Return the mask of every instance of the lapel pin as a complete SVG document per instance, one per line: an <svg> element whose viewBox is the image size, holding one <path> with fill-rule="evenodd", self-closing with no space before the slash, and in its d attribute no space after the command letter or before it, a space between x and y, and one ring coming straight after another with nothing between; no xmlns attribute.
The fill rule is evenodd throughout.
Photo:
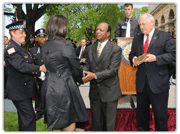
<svg viewBox="0 0 180 134"><path fill-rule="evenodd" d="M157 37L154 37L155 40Z"/></svg>

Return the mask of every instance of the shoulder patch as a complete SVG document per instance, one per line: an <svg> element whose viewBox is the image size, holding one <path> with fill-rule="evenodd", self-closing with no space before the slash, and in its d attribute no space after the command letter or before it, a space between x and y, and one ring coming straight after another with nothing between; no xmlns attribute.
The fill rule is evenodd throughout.
<svg viewBox="0 0 180 134"><path fill-rule="evenodd" d="M11 48L7 50L7 51L9 55L14 54L12 53L16 52L14 48L14 47Z"/></svg>

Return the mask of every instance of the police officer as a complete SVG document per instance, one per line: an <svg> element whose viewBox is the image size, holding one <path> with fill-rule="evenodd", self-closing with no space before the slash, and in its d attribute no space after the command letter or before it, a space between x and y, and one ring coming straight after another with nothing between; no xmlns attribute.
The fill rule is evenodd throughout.
<svg viewBox="0 0 180 134"><path fill-rule="evenodd" d="M133 17L132 12L133 14L133 4L129 3L127 3L124 5L124 9L126 17L123 19L119 21L118 22L116 26L115 33L115 37L133 37L138 33L140 32L139 24L137 19Z"/></svg>
<svg viewBox="0 0 180 134"><path fill-rule="evenodd" d="M35 85L35 81L34 76L43 76L40 74L44 74L40 71L42 71L46 72L46 69L44 65L41 66L32 64L32 59L31 59L29 54L26 50L21 44L26 41L25 40L26 35L25 33L26 25L26 21L24 20L20 20L12 23L6 26L6 28L10 30L9 31L11 38L11 42L4 53L5 61L8 74L7 85L6 87L7 91L7 98L11 100L14 104L17 109L18 115L19 131L35 131L36 129L36 121L35 114L32 103L32 99L36 94Z"/></svg>
<svg viewBox="0 0 180 134"><path fill-rule="evenodd" d="M33 35L31 34L29 37L29 39L27 43L28 49L29 52L35 45L35 40Z"/></svg>
<svg viewBox="0 0 180 134"><path fill-rule="evenodd" d="M44 64L42 59L41 48L43 44L47 39L47 35L45 33L45 29L41 28L39 29L35 32L37 37L38 44L30 50L30 54L31 54L35 65L42 65ZM41 118L43 114L41 101L40 96L42 83L43 81L37 77L36 79L37 85L37 96L35 98L35 103L36 117L36 121L40 119Z"/></svg>

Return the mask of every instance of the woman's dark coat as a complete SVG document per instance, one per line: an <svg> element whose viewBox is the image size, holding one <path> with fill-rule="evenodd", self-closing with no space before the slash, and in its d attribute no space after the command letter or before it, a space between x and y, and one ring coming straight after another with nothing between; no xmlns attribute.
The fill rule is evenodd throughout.
<svg viewBox="0 0 180 134"><path fill-rule="evenodd" d="M75 122L84 122L89 120L89 117L84 103L82 98L78 87L76 83L77 82L81 84L83 83L82 78L83 75L82 70L80 67L79 60L75 53L74 49L70 41L65 40L61 37L57 37L53 38L53 36L49 36L49 39L43 44L42 51L42 58L44 62L47 69L47 72L45 80L43 83L42 90L42 96L43 106L45 117L45 123L47 123L49 129L55 128L57 129L64 128Z"/></svg>

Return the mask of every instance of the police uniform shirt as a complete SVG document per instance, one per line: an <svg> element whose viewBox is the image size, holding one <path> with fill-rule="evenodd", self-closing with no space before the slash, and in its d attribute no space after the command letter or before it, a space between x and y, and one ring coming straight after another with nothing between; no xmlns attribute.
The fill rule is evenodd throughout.
<svg viewBox="0 0 180 134"><path fill-rule="evenodd" d="M42 59L42 55L41 50L42 48L39 44L37 45L30 50L30 54L32 55L33 61L35 65L43 65L44 64Z"/></svg>
<svg viewBox="0 0 180 134"><path fill-rule="evenodd" d="M39 66L35 65L32 64L32 60L26 49L21 46L21 44L16 41L12 40L10 44L8 46L4 54L8 76L7 85L6 90L7 88L8 99L15 100L22 100L27 99L32 97L36 94L34 86L35 85L34 80L34 75L36 76L40 76Z"/></svg>

